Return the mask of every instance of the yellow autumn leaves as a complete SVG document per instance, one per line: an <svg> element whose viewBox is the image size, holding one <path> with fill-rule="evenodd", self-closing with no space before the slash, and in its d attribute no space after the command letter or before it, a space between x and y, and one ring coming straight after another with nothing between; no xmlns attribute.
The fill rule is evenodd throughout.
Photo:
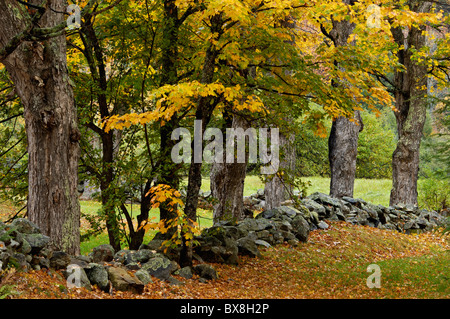
<svg viewBox="0 0 450 319"><path fill-rule="evenodd" d="M182 244L183 238L186 245L192 245L195 243L194 238L194 234L197 234L199 231L197 222L187 219L181 208L185 205L181 199L181 195L179 191L165 184L158 184L150 189L146 196L152 196L150 201L152 208L158 208L163 204L175 208L176 216L170 219L152 223L146 220L143 225L138 226L146 231L157 230L163 234L170 232L170 230L175 230L170 238L166 240L161 244L167 249L173 246L178 246Z"/></svg>
<svg viewBox="0 0 450 319"><path fill-rule="evenodd" d="M114 115L105 120L103 124L106 132L115 129L121 130L137 124L145 124L155 121L161 121L162 124L171 119L174 114L181 111L186 112L195 106L198 98L207 96L222 97L224 103L229 103L238 110L242 110L246 109L252 112L259 112L263 110L264 106L260 98L254 95L247 98L240 85L230 87L226 87L220 83L203 84L197 81L190 81L192 82L181 83L174 85L167 85L155 90L147 97L146 102L153 108L151 111L140 113L130 113L123 115ZM223 107L223 103L217 107Z"/></svg>

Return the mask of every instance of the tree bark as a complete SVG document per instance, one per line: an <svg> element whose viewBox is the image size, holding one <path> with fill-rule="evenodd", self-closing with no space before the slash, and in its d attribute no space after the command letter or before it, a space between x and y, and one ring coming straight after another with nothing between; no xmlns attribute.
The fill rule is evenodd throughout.
<svg viewBox="0 0 450 319"><path fill-rule="evenodd" d="M330 196L340 198L344 196L353 197L354 183L356 172L356 166L357 150L359 133L363 127L359 111L355 111L355 119L359 124L357 124L344 117L339 117L335 120L333 122L328 142L331 179L330 184Z"/></svg>
<svg viewBox="0 0 450 319"><path fill-rule="evenodd" d="M333 120L332 126L328 142L331 180L330 183L330 195L339 198L345 196L353 197L354 181L356 174L356 167L358 140L359 134L363 128L363 124L359 111L354 111L354 123L346 118L341 116ZM333 24L333 28L330 33L333 42L336 47L348 45L348 40L356 25L344 19L340 21L332 20ZM357 1L351 0L342 0L345 5L352 5ZM339 86L339 79L332 79L332 86ZM335 60L335 66L339 68L339 62Z"/></svg>
<svg viewBox="0 0 450 319"><path fill-rule="evenodd" d="M243 200L243 195L247 164L247 159L245 163L226 163L225 158L225 151L222 163L213 162L211 169L210 178L211 184L211 193L213 198L217 201L213 207L213 215L214 223L217 223L218 221L227 220L235 222L244 219ZM243 128L245 131L248 127L247 121L237 115L233 116L231 127L234 128ZM248 153L246 157L248 158Z"/></svg>
<svg viewBox="0 0 450 319"><path fill-rule="evenodd" d="M77 191L78 179L77 175L80 135L77 124L77 117L73 93L69 80L66 57L66 39L65 34L40 41L23 41L3 62L15 85L16 90L23 103L28 146L28 198L27 209L29 219L37 225L45 235L50 236L55 248L71 254L79 254L80 250L80 210ZM0 1L0 47L6 47L15 36L33 22L25 7L14 0ZM54 0L51 4L53 10L47 10L39 21L40 28L53 27L64 22L64 15L57 13L66 11L66 1Z"/></svg>
<svg viewBox="0 0 450 319"><path fill-rule="evenodd" d="M390 196L390 205L398 204L400 203L417 205L417 184L419 168L419 152L423 129L426 118L426 110L427 102L425 97L427 93L427 66L418 64L412 60L412 49L419 51L426 45L426 36L422 33L426 27L413 27L408 31L398 28L393 28L392 33L398 46L405 46L397 54L398 61L404 66L404 70L395 72L394 77L396 110L395 115L397 123L398 137L397 147L394 152L392 161L393 175L393 185ZM417 12L428 12L431 7L431 2L425 2L419 3L415 1L410 1L410 8Z"/></svg>
<svg viewBox="0 0 450 319"><path fill-rule="evenodd" d="M281 149L280 168L279 172L269 179L265 184L264 192L265 196L265 209L271 209L280 206L282 202L288 199L292 193L293 184L289 182L289 178L283 177L286 175L291 175L294 173L295 165L295 148L294 141L295 137L292 133L286 138L286 134L282 133L279 140Z"/></svg>
<svg viewBox="0 0 450 319"><path fill-rule="evenodd" d="M291 133L281 133L279 140L281 152L280 165L280 170L275 175L270 177L266 181L264 189L265 201L265 209L271 209L280 206L282 202L290 198L290 194L292 194L293 187L290 178L285 177L289 175L294 175L296 156L295 146L294 144L295 136ZM296 29L296 22L290 15L279 22L281 27L289 29ZM291 45L295 45L295 37L285 42ZM291 120L287 118L283 120L290 124L293 124Z"/></svg>

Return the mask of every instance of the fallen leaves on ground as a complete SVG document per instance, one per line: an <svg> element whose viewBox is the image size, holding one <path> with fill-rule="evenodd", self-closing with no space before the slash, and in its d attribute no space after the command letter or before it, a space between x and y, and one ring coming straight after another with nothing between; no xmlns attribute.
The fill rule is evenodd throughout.
<svg viewBox="0 0 450 319"><path fill-rule="evenodd" d="M281 245L263 250L263 258L254 258L242 257L238 266L213 264L219 275L219 280L200 283L195 276L191 281L176 276L185 285L177 286L155 279L145 287L144 293L140 295L124 292L105 293L94 287L92 291L84 289L67 289L64 277L59 272L42 270L25 273L16 273L13 280L17 294L12 295L12 298L85 298L102 299L113 298L117 299L132 298L212 298L216 299L229 298L413 298L449 298L448 282L449 272L440 266L433 270L434 260L449 259L450 239L436 232L431 232L418 235L409 235L387 230L348 224L343 222L332 222L329 229L311 232L309 241L296 247ZM431 278L441 278L445 286L437 289L436 284L427 279L414 277L417 268L412 268L402 275L402 270L394 267L418 267L423 261L428 268L424 271L436 271ZM366 279L371 274L366 272L368 264L379 263L381 270L381 288L369 289L366 285ZM401 261L400 266L396 266L390 261Z"/></svg>

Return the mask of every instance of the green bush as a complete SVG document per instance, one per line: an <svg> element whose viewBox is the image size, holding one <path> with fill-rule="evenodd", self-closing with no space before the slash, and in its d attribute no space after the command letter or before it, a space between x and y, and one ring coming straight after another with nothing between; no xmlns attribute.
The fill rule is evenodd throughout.
<svg viewBox="0 0 450 319"><path fill-rule="evenodd" d="M434 210L440 212L449 207L450 201L450 183L448 179L441 179L427 178L429 179L419 180L418 189L418 201L419 207L429 210Z"/></svg>
<svg viewBox="0 0 450 319"><path fill-rule="evenodd" d="M378 117L372 113L362 112L361 114L364 125L363 131L360 133L358 141L358 149L356 175L357 178L378 179L387 178L391 178L392 174L392 154L396 147L396 140L395 133L386 122L387 120L387 115L385 114Z"/></svg>

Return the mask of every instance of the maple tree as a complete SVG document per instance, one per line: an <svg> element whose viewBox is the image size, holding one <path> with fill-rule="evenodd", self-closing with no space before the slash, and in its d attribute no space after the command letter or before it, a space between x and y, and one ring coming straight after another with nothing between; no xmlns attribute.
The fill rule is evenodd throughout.
<svg viewBox="0 0 450 319"><path fill-rule="evenodd" d="M429 75L433 75L432 70L436 67L445 74L449 70L447 62L443 64L436 61L426 42L427 37L426 26L432 24L437 26L445 22L441 19L436 19L437 15L429 15L432 10L432 2L420 1L407 1L402 5L407 5L418 16L426 20L413 23L407 31L403 26L392 24L391 29L394 40L398 47L397 58L402 67L394 73L393 85L397 111L395 114L397 122L399 141L393 155L393 188L391 192L390 204L400 203L417 204L417 183L419 167L419 152L423 129L425 123L427 108L427 86Z"/></svg>

